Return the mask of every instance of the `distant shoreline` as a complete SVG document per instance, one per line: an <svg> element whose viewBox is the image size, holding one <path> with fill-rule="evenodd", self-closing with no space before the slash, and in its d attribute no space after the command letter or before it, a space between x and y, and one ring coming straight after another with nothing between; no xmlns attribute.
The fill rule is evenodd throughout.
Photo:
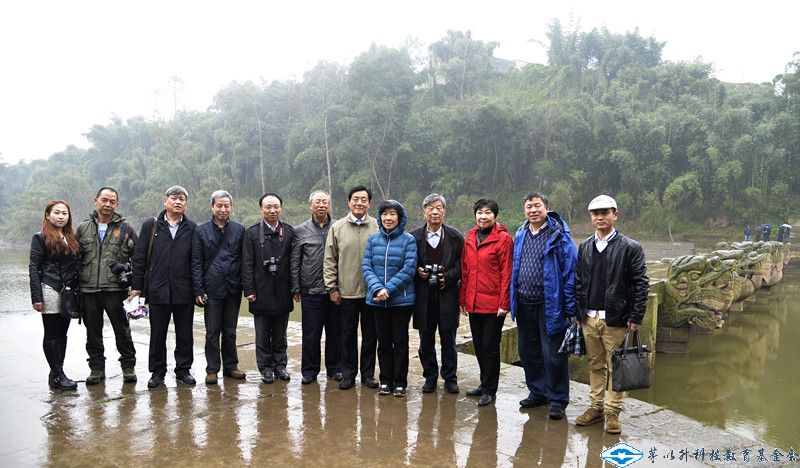
<svg viewBox="0 0 800 468"><path fill-rule="evenodd" d="M13 251L24 250L30 246L22 241L7 241L0 238L0 251Z"/></svg>

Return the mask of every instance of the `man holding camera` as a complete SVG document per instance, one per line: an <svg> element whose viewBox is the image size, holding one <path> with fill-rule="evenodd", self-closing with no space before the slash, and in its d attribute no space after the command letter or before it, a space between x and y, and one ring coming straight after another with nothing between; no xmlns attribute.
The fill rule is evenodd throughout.
<svg viewBox="0 0 800 468"><path fill-rule="evenodd" d="M422 365L425 382L422 388L422 393L432 393L436 389L439 370L435 348L435 335L438 327L441 344L441 375L444 381L444 389L449 393L458 394L457 373L456 331L459 324L459 285L461 278L461 256L465 237L458 231L444 224L446 209L446 198L433 192L422 201L425 224L411 232L417 242L417 273L415 277L416 298L413 319L413 327L419 330L420 339L419 356Z"/></svg>
<svg viewBox="0 0 800 468"><path fill-rule="evenodd" d="M86 379L86 385L94 385L105 379L105 361L102 331L104 323L103 310L108 316L114 332L125 383L134 383L137 379L134 368L136 359L129 323L122 304L126 297L130 282L130 262L137 236L134 230L116 210L118 205L118 193L112 187L102 187L94 197L95 211L77 227L77 235L80 245L81 258L79 276L80 290L82 294L87 339L86 348L89 358L90 375Z"/></svg>
<svg viewBox="0 0 800 468"><path fill-rule="evenodd" d="M280 221L282 200L276 193L265 193L258 202L264 219L246 230L243 243L242 270L242 281L250 312L254 315L254 324L256 335L256 359L262 382L270 384L277 378L286 381L290 381L290 376L286 370L287 362L287 331L289 315L293 308L290 267L291 253L296 237L293 227Z"/></svg>
<svg viewBox="0 0 800 468"><path fill-rule="evenodd" d="M223 376L241 380L247 376L237 368L238 360L236 345L236 335L239 311L242 297L241 268L242 243L245 229L242 224L230 219L232 211L232 196L226 190L217 190L211 194L212 219L197 226L194 232L192 250L192 268L193 290L196 305L205 308L204 316L206 329L205 354L207 364L205 383L210 386L217 383L221 354Z"/></svg>

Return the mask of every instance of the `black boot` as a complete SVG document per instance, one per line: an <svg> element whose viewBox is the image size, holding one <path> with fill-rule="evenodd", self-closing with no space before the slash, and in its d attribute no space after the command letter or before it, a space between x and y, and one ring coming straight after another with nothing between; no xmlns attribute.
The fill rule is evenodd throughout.
<svg viewBox="0 0 800 468"><path fill-rule="evenodd" d="M45 355L51 370L48 379L50 388L62 390L73 390L77 389L77 384L66 377L63 371L63 365L64 355L62 351L65 347L66 342L65 338L44 342L43 347Z"/></svg>

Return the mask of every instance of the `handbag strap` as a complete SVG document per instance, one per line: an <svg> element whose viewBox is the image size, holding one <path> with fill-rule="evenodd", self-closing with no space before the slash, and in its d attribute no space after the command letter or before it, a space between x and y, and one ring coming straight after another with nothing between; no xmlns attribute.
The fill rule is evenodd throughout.
<svg viewBox="0 0 800 468"><path fill-rule="evenodd" d="M145 271L143 281L143 294L146 298L148 294L148 275L149 271L151 254L158 220L157 217L153 218L154 222L151 231L148 244L148 248L146 258Z"/></svg>
<svg viewBox="0 0 800 468"><path fill-rule="evenodd" d="M628 329L625 334L622 341L619 346L622 350L622 357L629 353L629 349L631 349L631 344L629 340L633 340L634 346L635 344L636 354L641 355L644 353L643 345L641 343L639 335L637 330L632 331Z"/></svg>

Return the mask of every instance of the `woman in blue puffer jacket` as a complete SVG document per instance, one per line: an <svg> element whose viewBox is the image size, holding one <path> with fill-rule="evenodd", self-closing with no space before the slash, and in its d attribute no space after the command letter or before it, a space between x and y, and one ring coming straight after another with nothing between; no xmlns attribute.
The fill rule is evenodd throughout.
<svg viewBox="0 0 800 468"><path fill-rule="evenodd" d="M409 356L409 324L415 302L415 294L413 280L416 266L417 250L415 237L403 231L408 219L403 204L395 200L388 200L379 205L379 231L371 235L368 240L362 265L362 269L368 291L366 298L367 304L373 307L378 338L378 356L380 367L380 395L387 395L392 392L398 397L404 397L406 393Z"/></svg>

